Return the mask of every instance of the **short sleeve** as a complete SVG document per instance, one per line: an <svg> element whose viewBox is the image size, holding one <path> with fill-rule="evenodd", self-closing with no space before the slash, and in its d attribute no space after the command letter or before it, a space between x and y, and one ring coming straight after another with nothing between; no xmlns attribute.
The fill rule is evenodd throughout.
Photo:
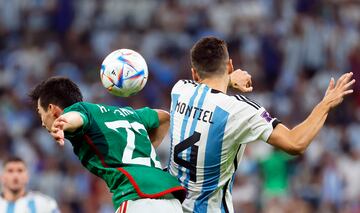
<svg viewBox="0 0 360 213"><path fill-rule="evenodd" d="M249 120L249 125L251 134L253 135L255 140L261 140L267 142L267 141L276 125L281 122L277 118L272 118L270 114L263 108L260 108Z"/></svg>
<svg viewBox="0 0 360 213"><path fill-rule="evenodd" d="M70 112L78 112L82 118L83 119L83 123L82 127L81 127L74 132L70 133L71 132L65 132L65 136L67 139L71 139L85 134L85 133L89 128L91 122L90 121L90 115L88 111L81 101L80 103L76 103L64 109L63 115L64 114Z"/></svg>
<svg viewBox="0 0 360 213"><path fill-rule="evenodd" d="M143 124L147 130L149 129L153 129L158 127L159 126L159 122L158 113L154 110L148 107L143 107L145 108L142 108L135 110L136 113L139 117Z"/></svg>
<svg viewBox="0 0 360 213"><path fill-rule="evenodd" d="M236 138L234 142L236 144L244 144L260 140L266 142L267 142L272 132L275 127L280 122L277 118L272 118L270 114L265 109L255 102L243 96L238 96L238 101L234 107L236 110L232 111L231 119L229 124L230 135L232 138Z"/></svg>

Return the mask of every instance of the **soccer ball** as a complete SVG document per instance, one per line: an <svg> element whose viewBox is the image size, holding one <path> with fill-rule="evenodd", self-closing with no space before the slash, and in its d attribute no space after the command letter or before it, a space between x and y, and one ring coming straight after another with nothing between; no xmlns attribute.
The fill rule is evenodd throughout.
<svg viewBox="0 0 360 213"><path fill-rule="evenodd" d="M135 94L142 90L145 85L147 81L148 75L148 70L146 62L142 56L137 52L133 50L127 49L119 49L109 54L104 60L101 66L100 75L101 81L104 87L112 94L116 96L127 97Z"/></svg>

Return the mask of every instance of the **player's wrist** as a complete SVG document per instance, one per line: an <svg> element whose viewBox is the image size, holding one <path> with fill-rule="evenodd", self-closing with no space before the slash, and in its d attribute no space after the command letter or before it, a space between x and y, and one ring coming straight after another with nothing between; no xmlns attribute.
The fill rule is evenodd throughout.
<svg viewBox="0 0 360 213"><path fill-rule="evenodd" d="M327 102L329 101L323 100L316 106L320 111L325 111L323 112L327 113L329 112L331 108L331 104L329 103Z"/></svg>

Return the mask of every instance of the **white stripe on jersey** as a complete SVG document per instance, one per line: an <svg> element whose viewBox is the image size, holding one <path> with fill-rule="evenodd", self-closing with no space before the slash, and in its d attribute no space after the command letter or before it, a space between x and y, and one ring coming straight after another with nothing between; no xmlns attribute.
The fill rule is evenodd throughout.
<svg viewBox="0 0 360 213"><path fill-rule="evenodd" d="M55 200L41 193L37 192L28 192L25 196L19 199L14 202L10 202L6 200L2 197L0 197L0 212L3 213L58 213L60 212L58 208L57 204Z"/></svg>
<svg viewBox="0 0 360 213"><path fill-rule="evenodd" d="M186 80L181 80L173 87L172 92L170 133L171 145L171 157L169 165L169 172L178 178L182 185L188 189L187 197L183 204L184 212L233 212L231 189L233 181L233 175L240 161L245 149L247 143L258 140L267 141L273 129L273 124L277 123L264 109L256 103L243 96L230 96L214 90L203 84L198 84L192 81Z"/></svg>

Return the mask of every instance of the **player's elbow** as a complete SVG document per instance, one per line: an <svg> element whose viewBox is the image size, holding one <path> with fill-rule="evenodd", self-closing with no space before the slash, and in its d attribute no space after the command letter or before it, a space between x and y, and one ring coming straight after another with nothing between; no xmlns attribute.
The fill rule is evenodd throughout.
<svg viewBox="0 0 360 213"><path fill-rule="evenodd" d="M167 111L156 109L158 110L156 110L158 114L159 122L161 124L165 123L166 124L170 123L170 115Z"/></svg>
<svg viewBox="0 0 360 213"><path fill-rule="evenodd" d="M291 155L300 155L304 152L306 147L304 147L303 148L302 143L298 143L301 142L293 139L295 138L288 134L272 134L269 139L268 142L268 143L277 148L282 150L287 153Z"/></svg>
<svg viewBox="0 0 360 213"><path fill-rule="evenodd" d="M292 142L294 141L289 141L288 143L289 145L287 149L285 150L288 154L295 155L302 155L305 151L306 147L305 147L300 144Z"/></svg>

